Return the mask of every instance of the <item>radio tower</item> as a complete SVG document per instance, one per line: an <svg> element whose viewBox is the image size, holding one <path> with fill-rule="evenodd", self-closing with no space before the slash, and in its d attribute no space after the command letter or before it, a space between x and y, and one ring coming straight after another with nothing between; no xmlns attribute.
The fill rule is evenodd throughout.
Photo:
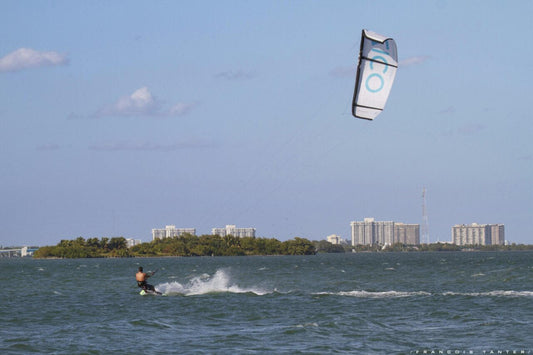
<svg viewBox="0 0 533 355"><path fill-rule="evenodd" d="M421 242L427 244L429 244L429 237L428 222L428 218L426 208L426 188L424 187L423 186L422 199L423 200L422 205L423 222L422 227L422 238Z"/></svg>

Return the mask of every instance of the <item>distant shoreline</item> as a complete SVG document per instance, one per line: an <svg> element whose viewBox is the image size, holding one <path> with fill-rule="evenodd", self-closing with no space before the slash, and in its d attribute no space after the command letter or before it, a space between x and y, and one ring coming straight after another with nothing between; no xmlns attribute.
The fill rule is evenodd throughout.
<svg viewBox="0 0 533 355"><path fill-rule="evenodd" d="M176 255L159 255L127 256L102 256L74 258L68 257L36 257L30 258L36 260L52 260L75 259L139 259L162 258L205 258L228 257L272 257L295 256L305 256L303 255L279 255L281 254L263 255L258 254L256 255L251 254L249 255L214 255L210 256L206 255L186 256ZM415 254L432 253L494 253L511 252L516 253L533 251L533 245L527 245L532 247L531 248L525 249L490 250L469 249L457 250L436 250L402 251L360 251L340 253L334 253L318 252L315 254L306 254L306 256L315 256L319 254L385 254L402 253L400 254L409 253Z"/></svg>
<svg viewBox="0 0 533 355"><path fill-rule="evenodd" d="M33 258L40 259L105 258L154 257L235 256L269 256L292 255L314 255L318 253L376 253L399 252L450 252L455 251L468 252L529 251L533 250L533 245L516 244L506 245L468 245L462 246L446 243L440 243L409 245L400 243L389 245L365 245L333 244L325 240L315 241L297 237L293 239L282 242L274 238L240 237L229 236L207 235L198 236L187 234L181 236L154 240L129 247L124 237L106 238L91 238L86 240L82 237L71 240L62 240L55 246L48 246L40 247L33 252Z"/></svg>

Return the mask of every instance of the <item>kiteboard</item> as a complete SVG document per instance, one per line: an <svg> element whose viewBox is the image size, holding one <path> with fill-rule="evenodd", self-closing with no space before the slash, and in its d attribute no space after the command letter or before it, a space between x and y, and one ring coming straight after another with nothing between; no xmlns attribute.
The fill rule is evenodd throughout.
<svg viewBox="0 0 533 355"><path fill-rule="evenodd" d="M146 295L162 295L162 293L154 290L148 290L142 289L139 294L143 296Z"/></svg>

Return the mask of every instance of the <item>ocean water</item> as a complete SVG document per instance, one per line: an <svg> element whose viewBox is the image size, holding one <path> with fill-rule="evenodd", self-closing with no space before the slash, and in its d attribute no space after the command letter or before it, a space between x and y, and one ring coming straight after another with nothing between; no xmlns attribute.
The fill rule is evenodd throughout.
<svg viewBox="0 0 533 355"><path fill-rule="evenodd" d="M7 354L49 353L58 354L190 354L315 354L338 353L361 354L454 354L533 353L533 252L444 252L440 253L368 253L304 256L93 259L58 260L0 259L0 283L4 291L0 304L0 349ZM140 295L133 275L140 264L146 270L159 270L150 280L164 296Z"/></svg>

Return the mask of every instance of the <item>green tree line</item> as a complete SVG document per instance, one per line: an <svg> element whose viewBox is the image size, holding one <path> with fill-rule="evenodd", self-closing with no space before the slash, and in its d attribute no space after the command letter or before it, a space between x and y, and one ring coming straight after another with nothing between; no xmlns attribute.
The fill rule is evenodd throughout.
<svg viewBox="0 0 533 355"><path fill-rule="evenodd" d="M274 238L240 237L229 235L223 237L216 235L205 235L197 236L186 234L181 236L154 240L153 242L137 245L131 248L132 253L137 256L233 256L256 255L308 255L315 254L315 248L309 240L302 238L296 238L282 242Z"/></svg>
<svg viewBox="0 0 533 355"><path fill-rule="evenodd" d="M78 237L77 239L71 240L62 240L55 246L44 246L35 251L33 257L36 258L85 258L108 257L126 257L133 256L130 249L127 248L126 238L120 237L109 238L105 237L100 239L96 238L90 238L86 240L82 237Z"/></svg>
<svg viewBox="0 0 533 355"><path fill-rule="evenodd" d="M34 254L34 258L88 258L111 257L141 257L164 256L234 256L257 255L310 255L318 253L374 252L465 251L510 251L533 250L533 245L516 244L504 245L473 245L459 246L447 243L437 243L417 245L408 245L399 243L387 246L377 245L334 245L324 240L312 242L304 238L296 238L282 242L274 238L240 237L231 236L205 235L198 236L187 234L178 237L159 239L150 242L137 245L131 248L127 247L126 239L122 237L108 238L90 238L86 240L82 237L72 240L62 240L55 246L47 246L39 248Z"/></svg>
<svg viewBox="0 0 533 355"><path fill-rule="evenodd" d="M309 240L297 237L291 240L281 242L275 238L239 237L231 236L205 235L197 236L187 234L177 237L158 239L151 242L140 244L128 249L124 237L96 239L92 238L86 240L81 237L74 240L62 240L55 246L47 246L39 248L34 254L34 258L83 258L106 257L126 257L175 256L224 256L257 255L311 255L316 253L316 248Z"/></svg>

